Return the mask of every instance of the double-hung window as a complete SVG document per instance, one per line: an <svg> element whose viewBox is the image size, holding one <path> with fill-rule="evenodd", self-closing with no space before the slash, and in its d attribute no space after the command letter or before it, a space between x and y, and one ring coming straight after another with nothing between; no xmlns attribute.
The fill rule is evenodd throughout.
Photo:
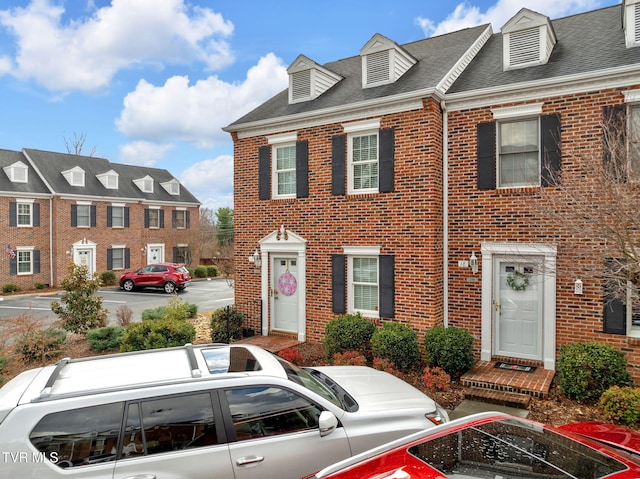
<svg viewBox="0 0 640 479"><path fill-rule="evenodd" d="M183 229L187 228L187 211L179 209L173 211L173 228Z"/></svg>
<svg viewBox="0 0 640 479"><path fill-rule="evenodd" d="M378 192L379 175L378 152L378 132L377 131L364 133L359 132L350 135L349 140L348 154L349 162L349 193L361 193Z"/></svg>
<svg viewBox="0 0 640 479"><path fill-rule="evenodd" d="M112 205L110 209L111 221L111 227L116 228L123 228L125 225L125 220L124 213L125 209L124 206L118 205Z"/></svg>
<svg viewBox="0 0 640 479"><path fill-rule="evenodd" d="M17 253L17 271L18 275L33 274L33 249L24 249L18 248Z"/></svg>
<svg viewBox="0 0 640 479"><path fill-rule="evenodd" d="M76 227L91 227L91 205L79 204L76 205L77 209L77 222Z"/></svg>
<svg viewBox="0 0 640 479"><path fill-rule="evenodd" d="M29 202L24 202L18 201L16 205L17 209L17 226L22 227L29 227L33 226L33 213L32 215L33 208L33 204Z"/></svg>
<svg viewBox="0 0 640 479"><path fill-rule="evenodd" d="M274 145L274 152L273 189L275 193L275 197L296 197L296 143L284 145Z"/></svg>
<svg viewBox="0 0 640 479"><path fill-rule="evenodd" d="M539 144L540 134L538 118L504 121L499 123L498 136L498 171L499 187L515 187L538 186L540 182L541 171L540 162L540 148Z"/></svg>
<svg viewBox="0 0 640 479"><path fill-rule="evenodd" d="M151 208L148 211L148 227L151 228L159 228L160 226L160 210Z"/></svg>
<svg viewBox="0 0 640 479"><path fill-rule="evenodd" d="M354 256L349 258L349 265L350 279L349 283L350 293L348 296L350 300L350 310L362 313L368 315L378 315L379 304L378 265L378 256L364 257Z"/></svg>
<svg viewBox="0 0 640 479"><path fill-rule="evenodd" d="M127 267L125 263L125 246L113 246L110 251L111 259L111 270L123 269Z"/></svg>

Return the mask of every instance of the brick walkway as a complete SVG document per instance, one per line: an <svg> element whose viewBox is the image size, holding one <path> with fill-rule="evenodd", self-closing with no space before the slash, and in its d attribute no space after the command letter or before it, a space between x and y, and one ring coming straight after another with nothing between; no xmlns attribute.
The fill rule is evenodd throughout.
<svg viewBox="0 0 640 479"><path fill-rule="evenodd" d="M479 361L473 368L461 377L461 383L463 386L487 389L491 390L527 394L534 397L546 397L550 389L555 372L550 370L545 370L542 366L538 366L534 372L525 372L500 369L495 367L496 361Z"/></svg>

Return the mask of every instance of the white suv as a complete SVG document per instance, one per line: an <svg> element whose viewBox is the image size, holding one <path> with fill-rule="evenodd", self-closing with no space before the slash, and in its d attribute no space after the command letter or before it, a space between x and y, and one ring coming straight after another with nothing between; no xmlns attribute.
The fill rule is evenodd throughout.
<svg viewBox="0 0 640 479"><path fill-rule="evenodd" d="M337 461L408 434L448 420L447 413L423 393L392 375L369 368L344 366L301 369L258 347L247 345L187 345L183 347L60 361L55 365L29 370L16 377L0 389L0 469L3 477L120 479L237 478L300 478Z"/></svg>

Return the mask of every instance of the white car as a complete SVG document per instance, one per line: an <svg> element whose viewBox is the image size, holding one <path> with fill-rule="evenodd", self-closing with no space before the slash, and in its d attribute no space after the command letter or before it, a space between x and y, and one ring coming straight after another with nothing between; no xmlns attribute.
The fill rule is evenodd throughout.
<svg viewBox="0 0 640 479"><path fill-rule="evenodd" d="M447 413L426 395L392 375L365 367L336 366L302 369L258 347L247 345L187 345L183 347L61 361L57 364L24 372L0 388L0 460L3 477L120 479L141 478L172 479L237 478L300 478L330 464L400 437L448 421Z"/></svg>

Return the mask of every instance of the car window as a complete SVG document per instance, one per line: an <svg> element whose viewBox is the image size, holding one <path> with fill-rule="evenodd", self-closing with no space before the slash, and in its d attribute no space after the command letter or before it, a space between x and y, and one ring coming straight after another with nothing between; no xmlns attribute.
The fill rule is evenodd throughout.
<svg viewBox="0 0 640 479"><path fill-rule="evenodd" d="M625 465L598 451L571 439L540 427L515 421L507 420L491 422L444 435L409 448L409 452L449 477L454 474L466 477L517 477L525 479L545 477L587 479L601 478L626 468Z"/></svg>
<svg viewBox="0 0 640 479"><path fill-rule="evenodd" d="M220 348L202 349L201 352L207 364L210 374L221 374L235 372L258 371L263 369L253 354L245 348L239 347Z"/></svg>
<svg viewBox="0 0 640 479"><path fill-rule="evenodd" d="M169 268L161 266L156 266L154 267L153 268L153 272L157 272L155 273L162 272L167 272Z"/></svg>
<svg viewBox="0 0 640 479"><path fill-rule="evenodd" d="M59 467L66 468L111 461L115 459L117 450L124 403L115 403L76 409L49 414L42 419L31 432L30 439L33 445L42 453Z"/></svg>
<svg viewBox="0 0 640 479"><path fill-rule="evenodd" d="M317 429L319 416L322 410L313 403L291 391L277 387L267 386L260 386L247 388L233 388L225 391L238 441Z"/></svg>
<svg viewBox="0 0 640 479"><path fill-rule="evenodd" d="M180 266L175 268L176 271L184 274L188 273L188 269L187 268L183 266Z"/></svg>
<svg viewBox="0 0 640 479"><path fill-rule="evenodd" d="M149 273L153 271L153 266L147 266L142 268L137 272L142 273Z"/></svg>
<svg viewBox="0 0 640 479"><path fill-rule="evenodd" d="M130 457L218 444L214 415L210 393L202 393L151 400L132 404L128 406L122 453L122 457Z"/></svg>

